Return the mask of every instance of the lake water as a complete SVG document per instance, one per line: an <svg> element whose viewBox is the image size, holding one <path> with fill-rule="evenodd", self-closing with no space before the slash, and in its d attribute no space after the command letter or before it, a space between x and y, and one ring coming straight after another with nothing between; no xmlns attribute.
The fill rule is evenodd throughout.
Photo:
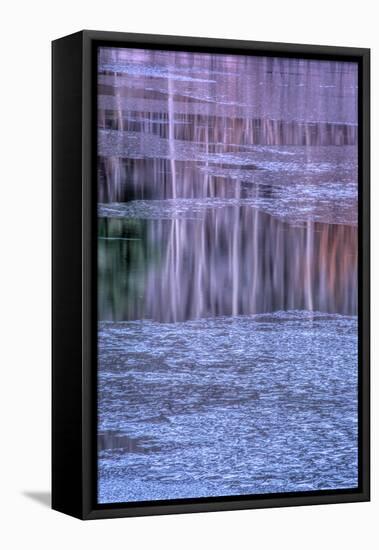
<svg viewBox="0 0 379 550"><path fill-rule="evenodd" d="M353 63L100 48L98 86L98 305L99 319L98 408L98 499L100 503L351 488L357 485L357 69Z"/></svg>

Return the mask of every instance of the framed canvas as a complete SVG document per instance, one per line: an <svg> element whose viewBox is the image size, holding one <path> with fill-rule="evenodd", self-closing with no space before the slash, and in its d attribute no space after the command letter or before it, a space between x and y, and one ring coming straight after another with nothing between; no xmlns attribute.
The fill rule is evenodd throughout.
<svg viewBox="0 0 379 550"><path fill-rule="evenodd" d="M53 413L52 484L53 509L84 519L362 501L369 500L369 55L368 49L84 31L53 41Z"/></svg>

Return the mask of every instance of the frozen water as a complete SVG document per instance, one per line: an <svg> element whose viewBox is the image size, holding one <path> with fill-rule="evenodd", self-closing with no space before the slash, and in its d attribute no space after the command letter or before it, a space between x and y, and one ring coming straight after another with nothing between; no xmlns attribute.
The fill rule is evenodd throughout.
<svg viewBox="0 0 379 550"><path fill-rule="evenodd" d="M114 502L316 490L357 487L357 317L293 311L253 316L227 317L164 324L146 320L122 323L102 322L99 326L99 502Z"/></svg>
<svg viewBox="0 0 379 550"><path fill-rule="evenodd" d="M357 254L358 138L357 63L347 62L100 47L98 62L98 294L99 338L98 401L98 501L103 503L354 488L358 485L357 402Z"/></svg>

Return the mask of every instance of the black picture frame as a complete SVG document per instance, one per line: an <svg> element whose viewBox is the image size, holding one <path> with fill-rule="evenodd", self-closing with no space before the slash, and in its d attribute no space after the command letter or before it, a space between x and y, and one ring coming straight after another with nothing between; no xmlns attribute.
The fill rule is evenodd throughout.
<svg viewBox="0 0 379 550"><path fill-rule="evenodd" d="M368 501L370 497L370 227L370 49L322 46L136 34L84 30L52 42L52 128L53 188L52 204L53 222L52 277L53 281L52 298L52 508L81 519L89 519L258 508ZM358 245L359 385L359 488L351 490L330 490L270 495L220 497L123 504L96 504L96 329L97 322L96 301L96 87L96 63L95 48L100 44L201 52L267 55L320 59L356 61L359 67L359 215Z"/></svg>

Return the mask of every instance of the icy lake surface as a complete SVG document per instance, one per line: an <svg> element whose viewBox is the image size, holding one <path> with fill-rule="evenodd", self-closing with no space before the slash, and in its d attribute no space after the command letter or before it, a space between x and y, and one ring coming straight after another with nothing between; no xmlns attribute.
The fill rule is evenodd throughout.
<svg viewBox="0 0 379 550"><path fill-rule="evenodd" d="M99 429L100 460L99 497L101 502L134 501L344 488L357 486L357 317L292 311L252 316L226 317L166 324L148 321L137 321L122 323L104 322L99 325Z"/></svg>
<svg viewBox="0 0 379 550"><path fill-rule="evenodd" d="M357 321L358 211L358 72L356 63L300 59L100 47L98 59L98 156L97 175L98 207L98 503L109 503L355 488L358 481Z"/></svg>

